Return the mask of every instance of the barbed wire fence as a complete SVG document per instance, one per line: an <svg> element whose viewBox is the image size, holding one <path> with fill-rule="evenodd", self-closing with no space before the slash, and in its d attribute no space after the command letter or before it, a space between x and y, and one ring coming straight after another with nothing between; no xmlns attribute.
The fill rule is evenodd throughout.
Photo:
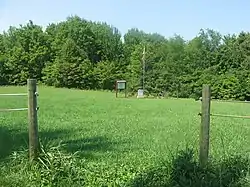
<svg viewBox="0 0 250 187"><path fill-rule="evenodd" d="M209 154L209 150L210 144L209 146L210 136L210 117L212 116L217 117L236 118L246 119L250 119L250 116L235 115L229 114L219 114L211 113L211 101L213 101L211 98L211 87L208 85L203 85L202 93L202 97L200 99L202 103L201 107L201 111L199 114L201 117L200 136L200 143L199 160L201 165L204 166L206 165L208 160ZM226 101L214 100L217 101L222 102L241 103L250 103L250 101Z"/></svg>
<svg viewBox="0 0 250 187"><path fill-rule="evenodd" d="M28 111L28 120L29 138L29 156L30 160L32 160L36 159L39 153L39 148L38 129L38 121L37 112L39 108L37 106L37 99L38 95L37 88L37 83L36 79L28 79L27 82L27 93L6 93L0 94L0 97L17 96L27 96L28 99L27 108L0 108L0 112L9 112L24 111Z"/></svg>

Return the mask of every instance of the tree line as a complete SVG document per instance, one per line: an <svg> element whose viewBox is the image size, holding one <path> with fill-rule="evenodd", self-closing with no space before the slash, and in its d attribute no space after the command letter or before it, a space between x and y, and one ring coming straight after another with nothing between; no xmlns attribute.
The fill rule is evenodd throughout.
<svg viewBox="0 0 250 187"><path fill-rule="evenodd" d="M138 89L142 87L142 58L144 46L146 50L145 59L145 89L147 93L153 95L162 92L174 97L192 98L201 96L202 84L210 84L212 87L212 97L218 99L229 99L250 100L250 34L246 32L242 32L237 35L223 35L211 29L201 30L192 40L186 41L179 35L175 35L169 38L166 38L156 33L146 33L136 28L130 29L123 37L117 28L106 23L89 21L76 16L72 16L59 23L51 23L44 29L40 26L35 24L31 21L25 25L21 25L18 27L11 27L0 35L0 85L25 85L28 78L35 78L41 83L50 86L84 89L96 89L113 90L115 80L119 79L123 79L127 80L130 93L135 93Z"/></svg>

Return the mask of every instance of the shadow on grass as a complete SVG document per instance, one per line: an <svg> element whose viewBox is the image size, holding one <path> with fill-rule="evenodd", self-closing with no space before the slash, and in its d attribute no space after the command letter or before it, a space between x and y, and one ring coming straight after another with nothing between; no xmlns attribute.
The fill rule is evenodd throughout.
<svg viewBox="0 0 250 187"><path fill-rule="evenodd" d="M43 147L48 147L52 145L58 144L60 141L63 145L61 148L62 150L67 152L72 153L78 152L78 156L82 158L93 159L95 158L95 152L100 152L111 151L114 149L114 145L118 144L118 143L110 141L108 138L100 136L83 138L78 140L72 140L64 141L65 137L70 134L75 133L67 130L63 130L45 131L39 130L39 140ZM0 127L0 161L8 157L12 153L19 150L28 149L28 132L21 131L17 129L9 129L5 127Z"/></svg>
<svg viewBox="0 0 250 187"><path fill-rule="evenodd" d="M26 139L27 134L25 133L19 132L16 130L11 130L5 127L0 127L0 160L3 159L8 156L14 151L17 149L20 149L21 147L25 147L27 143L27 137Z"/></svg>
<svg viewBox="0 0 250 187"><path fill-rule="evenodd" d="M112 151L114 150L114 146L118 144L120 144L123 142L117 142L111 141L107 138L102 136L97 136L95 137L89 137L75 140L71 140L63 142L66 151L72 153L78 152L78 156L89 159L95 159L95 153L103 152Z"/></svg>
<svg viewBox="0 0 250 187"><path fill-rule="evenodd" d="M171 162L167 162L153 168L152 168L136 177L129 186L136 187L188 187L238 187L249 186L244 179L249 171L249 159L239 156L229 157L219 161L214 160L210 162L206 168L202 168L194 157L193 151L188 149L189 150L179 152Z"/></svg>
<svg viewBox="0 0 250 187"><path fill-rule="evenodd" d="M18 129L10 129L6 127L0 127L0 160L1 160L9 156L12 152L21 150L22 149L28 149L28 128L26 132L25 132ZM63 136L66 132L67 131L60 130L58 131L43 131L39 132L39 139L43 139L47 141L51 141L59 138Z"/></svg>

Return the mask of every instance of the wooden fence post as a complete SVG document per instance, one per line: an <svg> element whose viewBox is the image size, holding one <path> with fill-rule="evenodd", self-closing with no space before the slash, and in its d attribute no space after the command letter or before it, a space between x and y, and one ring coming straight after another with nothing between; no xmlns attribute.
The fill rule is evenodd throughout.
<svg viewBox="0 0 250 187"><path fill-rule="evenodd" d="M37 83L35 79L29 79L27 80L28 92L28 113L29 131L29 156L30 160L33 160L37 158L39 149L38 130L37 110Z"/></svg>
<svg viewBox="0 0 250 187"><path fill-rule="evenodd" d="M211 89L209 85L203 85L202 96L202 105L201 110L202 108L201 118L200 137L200 153L199 158L201 166L205 166L207 164L209 152L209 143L210 119L210 113L211 95Z"/></svg>

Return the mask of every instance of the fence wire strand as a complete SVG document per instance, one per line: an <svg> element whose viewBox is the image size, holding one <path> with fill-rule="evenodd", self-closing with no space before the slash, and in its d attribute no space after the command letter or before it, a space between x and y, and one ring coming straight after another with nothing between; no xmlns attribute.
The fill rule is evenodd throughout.
<svg viewBox="0 0 250 187"><path fill-rule="evenodd" d="M222 102L227 103L250 103L250 101L235 101L231 100L233 101L229 100L213 100L213 99L210 101L215 102L220 102L224 103Z"/></svg>
<svg viewBox="0 0 250 187"><path fill-rule="evenodd" d="M14 94L0 94L0 96L27 96L27 93L16 93Z"/></svg>
<svg viewBox="0 0 250 187"><path fill-rule="evenodd" d="M250 116L246 116L234 115L220 114L210 114L210 116L218 117L222 117L235 118L250 119ZM203 114L201 113L197 114L200 116Z"/></svg>
<svg viewBox="0 0 250 187"><path fill-rule="evenodd" d="M212 116L218 117L222 117L235 118L249 119L250 119L250 116L243 116L237 115L233 115L219 114L209 114Z"/></svg>
<svg viewBox="0 0 250 187"><path fill-rule="evenodd" d="M25 111L29 109L27 108L16 108L12 109L0 109L0 112L6 112L19 111Z"/></svg>
<svg viewBox="0 0 250 187"><path fill-rule="evenodd" d="M232 100L225 100L211 99L211 102L220 102L224 103L222 102L227 103L250 103L250 101L245 100L247 101ZM202 97L201 96L198 100L202 101Z"/></svg>

